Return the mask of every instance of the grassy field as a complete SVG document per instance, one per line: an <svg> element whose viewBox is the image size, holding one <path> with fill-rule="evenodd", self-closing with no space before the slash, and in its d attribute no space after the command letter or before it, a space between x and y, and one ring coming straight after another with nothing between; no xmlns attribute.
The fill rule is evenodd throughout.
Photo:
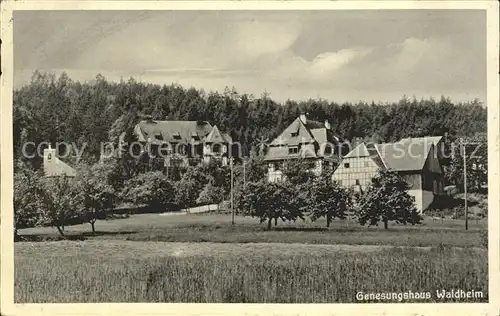
<svg viewBox="0 0 500 316"><path fill-rule="evenodd" d="M482 236L486 231L486 221L470 221L469 230L464 231L464 221L456 220L433 221L429 219L425 220L423 224L414 226L390 225L388 230L378 227L362 227L351 220L335 220L329 230L325 228L325 220L319 220L314 223L305 223L300 220L294 223L279 222L271 231L267 231L264 224L259 224L256 219L239 216L235 218L236 225L231 225L231 216L227 214L179 215L162 216L157 214L142 214L123 219L96 222L97 236L90 236L90 224L85 224L66 227L66 234L82 238L145 241L245 243L260 242L288 243L331 244L409 246L430 246L481 247L483 240ZM49 227L24 229L18 232L28 240L39 239L52 239L58 236L57 230Z"/></svg>
<svg viewBox="0 0 500 316"><path fill-rule="evenodd" d="M37 243L16 243L15 248L15 299L17 303L32 302L278 302L282 303L313 302L355 302L356 292L378 292L429 291L434 295L430 301L439 301L435 296L436 290L457 288L467 290L482 290L487 295L488 282L487 273L487 253L485 249L429 248L400 248L376 246L358 246L287 244L236 244L109 241L94 240L81 242L68 241Z"/></svg>
<svg viewBox="0 0 500 316"><path fill-rule="evenodd" d="M487 251L483 245L486 221L471 222L468 232L463 229L463 221L447 220L443 222L428 220L417 226L392 225L388 231L380 227L364 228L349 220L335 221L330 229L326 229L324 220L313 223L282 223L268 231L254 219L236 216L236 225L231 225L231 216L226 214L160 216L156 214L142 214L119 220L99 221L96 225L98 232L95 236L90 234L90 224L65 227L69 236L87 239L83 241L16 242L15 247L15 300L20 303L29 302L265 302L288 303L355 302L356 292L411 292L430 291L433 295L430 301L437 301L435 290L456 289L483 291L485 296L482 301L487 301L488 278ZM20 234L27 240L54 240L58 234L55 229L45 227L20 230Z"/></svg>

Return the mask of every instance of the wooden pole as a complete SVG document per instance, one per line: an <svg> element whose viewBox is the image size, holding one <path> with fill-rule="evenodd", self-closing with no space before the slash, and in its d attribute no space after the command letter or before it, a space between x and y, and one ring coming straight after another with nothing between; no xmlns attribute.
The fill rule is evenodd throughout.
<svg viewBox="0 0 500 316"><path fill-rule="evenodd" d="M468 210L467 191L467 175L466 156L466 149L465 144L466 143L462 142L463 152L463 159L464 179L464 201L465 221L465 229L468 230Z"/></svg>
<svg viewBox="0 0 500 316"><path fill-rule="evenodd" d="M235 223L234 218L235 214L234 213L233 196L233 157L230 157L230 173L231 171L230 195L231 210L232 216L232 225L236 224Z"/></svg>
<svg viewBox="0 0 500 316"><path fill-rule="evenodd" d="M246 161L244 158L243 163L243 180L245 186L246 183Z"/></svg>

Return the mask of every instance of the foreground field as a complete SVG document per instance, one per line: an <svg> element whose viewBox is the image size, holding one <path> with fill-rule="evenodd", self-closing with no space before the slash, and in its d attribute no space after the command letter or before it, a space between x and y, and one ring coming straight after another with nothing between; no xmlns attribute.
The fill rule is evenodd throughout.
<svg viewBox="0 0 500 316"><path fill-rule="evenodd" d="M395 246L412 246L425 247L430 246L481 247L485 241L484 237L487 230L485 221L470 221L469 226L469 231L464 231L464 221L454 220L434 221L429 219L424 221L422 225L411 226L391 225L389 229L385 230L381 227L362 227L351 220L335 220L329 229L325 229L325 220L319 220L314 223L305 223L300 220L294 223L280 223L270 231L265 230L265 224L259 225L256 219L236 216L235 225L231 225L231 216L227 214L187 215L181 215L161 216L157 214L132 215L130 218L105 221L99 221L95 224L98 231L95 237L90 235L90 224L78 225L66 227L66 234L80 238L144 241L199 242L238 243L297 243L320 244L374 245ZM58 234L55 229L48 227L19 230L20 234L28 240L40 240L57 238Z"/></svg>
<svg viewBox="0 0 500 316"><path fill-rule="evenodd" d="M235 244L110 241L93 240L80 242L15 243L15 301L19 303L30 302L279 302L283 303L302 302L356 302L356 292L380 292L429 291L434 295L429 301L439 301L435 295L436 290L457 289L484 291L483 301L487 300L488 279L487 272L487 253L485 249L431 248L401 248L374 246L309 245L305 244Z"/></svg>

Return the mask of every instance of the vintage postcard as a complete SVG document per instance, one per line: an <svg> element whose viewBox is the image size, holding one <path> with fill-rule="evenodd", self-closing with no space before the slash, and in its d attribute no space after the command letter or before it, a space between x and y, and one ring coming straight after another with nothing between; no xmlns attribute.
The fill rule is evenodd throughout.
<svg viewBox="0 0 500 316"><path fill-rule="evenodd" d="M340 314L361 315L499 315L499 246L499 9L496 1L350 1L346 2L254 1L6 1L1 6L1 302L1 315L336 315Z"/></svg>

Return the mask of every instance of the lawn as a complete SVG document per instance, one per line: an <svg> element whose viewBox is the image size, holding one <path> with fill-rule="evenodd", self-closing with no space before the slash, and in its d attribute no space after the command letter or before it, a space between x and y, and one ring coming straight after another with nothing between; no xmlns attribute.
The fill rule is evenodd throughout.
<svg viewBox="0 0 500 316"><path fill-rule="evenodd" d="M468 290L483 291L485 296L481 301L487 301L488 278L487 265L487 251L483 249L463 249L442 247L430 248L400 248L376 246L317 245L303 244L238 244L139 242L112 240L91 240L81 242L69 241L34 243L15 243L15 299L16 303L35 302L218 302L300 303L355 302L356 292L431 292L433 297L425 302L440 301L434 296L437 290L454 288Z"/></svg>
<svg viewBox="0 0 500 316"><path fill-rule="evenodd" d="M469 230L465 231L463 221L447 219L442 222L426 219L421 225L409 226L392 224L387 231L380 227L362 227L351 220L337 220L333 222L330 228L326 229L326 224L323 219L313 223L304 222L300 220L294 223L279 222L270 232L266 230L265 224L259 224L257 219L239 216L235 216L235 226L231 225L231 214L199 214L163 216L158 214L133 215L128 218L103 221L98 221L95 226L98 231L95 237L90 235L90 224L85 224L66 227L66 233L81 238L144 241L244 243L298 243L321 244L373 245L410 246L435 246L439 245L461 247L481 247L486 229L486 221L470 221ZM19 233L28 239L52 239L58 235L57 230L49 227L22 229Z"/></svg>
<svg viewBox="0 0 500 316"><path fill-rule="evenodd" d="M436 301L435 292L442 289L458 289L483 291L485 296L481 301L487 301L488 279L487 251L484 246L484 235L487 230L485 221L471 221L469 231L464 230L463 221L453 220L436 221L428 220L417 226L391 225L387 231L380 227L361 227L351 220L334 221L330 228L326 229L324 219L313 223L280 223L270 231L254 219L237 216L233 227L230 214L200 214L162 216L158 214L140 214L121 219L96 222L97 234L92 236L89 224L66 227L65 232L74 239L86 239L82 241L57 240L57 230L47 227L24 229L19 232L27 240L46 240L42 242L15 242L15 300L20 303L29 302L255 302L296 303L355 302L356 292L382 292L427 291L433 293L433 297L425 302Z"/></svg>

